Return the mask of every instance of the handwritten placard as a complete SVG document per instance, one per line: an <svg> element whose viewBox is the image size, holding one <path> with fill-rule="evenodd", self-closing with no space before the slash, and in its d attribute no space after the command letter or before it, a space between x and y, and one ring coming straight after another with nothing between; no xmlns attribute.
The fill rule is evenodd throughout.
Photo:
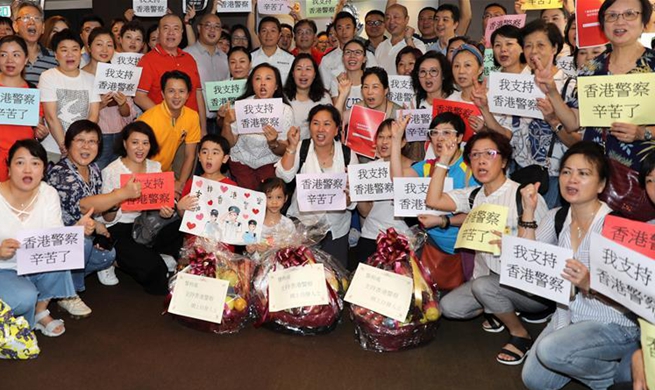
<svg viewBox="0 0 655 390"><path fill-rule="evenodd" d="M473 104L469 103L452 101L440 99L434 99L433 104L433 117L434 117L443 112L451 112L460 116L464 121L466 127L463 141L467 141L474 133L473 129L470 127L469 118L471 115L482 116L481 112L478 107Z"/></svg>
<svg viewBox="0 0 655 390"><path fill-rule="evenodd" d="M426 109L398 110L396 118L399 120L408 115L410 116L410 120L405 129L406 140L409 142L420 141L426 141L428 138L428 133L431 121L432 121L432 110L427 108Z"/></svg>
<svg viewBox="0 0 655 390"><path fill-rule="evenodd" d="M521 9L526 11L530 10L553 9L562 8L563 4L562 0L526 0L523 4Z"/></svg>
<svg viewBox="0 0 655 390"><path fill-rule="evenodd" d="M35 126L39 124L39 115L40 91L35 88L10 88L0 87L0 124Z"/></svg>
<svg viewBox="0 0 655 390"><path fill-rule="evenodd" d="M650 389L655 389L655 325L647 322L642 319L638 319L639 321L641 332L641 343L644 365L647 387Z"/></svg>
<svg viewBox="0 0 655 390"><path fill-rule="evenodd" d="M411 278L406 276L376 268L360 262L354 275L345 297L345 301L352 303L403 323L406 319L410 304L413 291L413 282Z"/></svg>
<svg viewBox="0 0 655 390"><path fill-rule="evenodd" d="M485 32L485 42L487 43L487 47L491 47L491 36L495 30L505 25L512 25L518 28L522 28L525 24L527 14L518 14L516 15L506 15L490 18L487 22L487 26Z"/></svg>
<svg viewBox="0 0 655 390"><path fill-rule="evenodd" d="M502 247L500 280L501 284L519 289L538 296L569 306L571 287L571 282L563 278L562 275L567 259L573 259L573 250L513 236L503 235L502 240Z"/></svg>
<svg viewBox="0 0 655 390"><path fill-rule="evenodd" d="M249 99L239 100L235 102L235 109L238 133L242 134L263 133L263 127L268 124L275 128L279 133L288 129L282 129L281 119L283 114L283 102L281 98L273 98L271 99Z"/></svg>
<svg viewBox="0 0 655 390"><path fill-rule="evenodd" d="M533 75L525 74L517 74L501 72L492 72L489 77L488 100L489 108L492 113L511 115L543 119L543 114L538 108L536 99L545 97L544 93L539 89L535 83Z"/></svg>
<svg viewBox="0 0 655 390"><path fill-rule="evenodd" d="M422 214L439 215L448 213L433 209L428 207L425 202L431 178L429 177L411 177L399 178L393 178L394 198L394 216L399 217L415 217ZM452 178L446 177L444 183L444 192L452 190L453 186Z"/></svg>
<svg viewBox="0 0 655 390"><path fill-rule="evenodd" d="M365 164L352 164L348 166L348 180L350 192L350 197L352 201L369 201L393 199L394 193L392 180L390 174L390 162L379 161L381 162L373 162Z"/></svg>
<svg viewBox="0 0 655 390"><path fill-rule="evenodd" d="M604 1L605 0L577 0L575 5L576 25L576 42L579 49L603 45L609 42L600 26L599 19L598 21L599 10Z"/></svg>
<svg viewBox="0 0 655 390"><path fill-rule="evenodd" d="M159 172L161 173L127 174L122 174L120 177L121 188L134 176L136 181L141 183L141 198L127 200L121 204L121 210L126 211L158 210L164 207L174 207L175 198L174 197L174 184L175 180L173 172Z"/></svg>
<svg viewBox="0 0 655 390"><path fill-rule="evenodd" d="M307 15L307 18L330 18L334 16L336 8L340 0L306 0L306 5L305 7Z"/></svg>
<svg viewBox="0 0 655 390"><path fill-rule="evenodd" d="M217 11L218 14L225 13L248 13L252 11L252 4L251 0L225 0L221 2L218 2Z"/></svg>
<svg viewBox="0 0 655 390"><path fill-rule="evenodd" d="M185 211L181 225L180 231L235 245L246 245L260 242L266 208L266 198L265 194L235 186L214 181L197 176L194 176L190 194L198 197L198 209Z"/></svg>
<svg viewBox="0 0 655 390"><path fill-rule="evenodd" d="M134 11L134 15L140 17L160 17L165 15L168 7L168 0L133 0L132 8Z"/></svg>
<svg viewBox="0 0 655 390"><path fill-rule="evenodd" d="M225 302L229 285L229 281L220 279L185 273L177 273L175 285L168 311L170 313L220 324L222 320Z"/></svg>
<svg viewBox="0 0 655 390"><path fill-rule="evenodd" d="M143 54L139 53L115 52L111 60L112 64L125 67L126 66L131 66L136 67L138 64Z"/></svg>
<svg viewBox="0 0 655 390"><path fill-rule="evenodd" d="M227 81L209 82L205 82L205 91L207 106L210 111L216 111L227 102L234 103L237 97L241 96L245 90L246 80L225 80Z"/></svg>
<svg viewBox="0 0 655 390"><path fill-rule="evenodd" d="M652 107L652 100L655 93L655 73L638 73L621 75L577 77L578 87L580 126L601 127L610 127L613 122L622 122L640 125L655 123L655 113Z"/></svg>
<svg viewBox="0 0 655 390"><path fill-rule="evenodd" d="M48 229L20 230L16 233L16 239L22 244L17 251L17 275L23 275L55 271L83 269L85 265L84 258L84 228L80 226L73 226Z"/></svg>
<svg viewBox="0 0 655 390"><path fill-rule="evenodd" d="M258 12L261 14L266 14L270 15L277 14L288 14L291 8L291 4L290 0L258 0L257 4Z"/></svg>
<svg viewBox="0 0 655 390"><path fill-rule="evenodd" d="M503 233L507 224L507 216L509 211L507 207L493 204L483 204L473 209L467 216L459 231L456 243L454 248L464 248L491 253L497 256L501 253L498 245L488 243L500 238L492 232L495 231Z"/></svg>
<svg viewBox="0 0 655 390"><path fill-rule="evenodd" d="M325 173L321 174L296 174L297 188L297 198L300 212L346 210L346 196L345 191L347 178L346 173Z"/></svg>
<svg viewBox="0 0 655 390"><path fill-rule="evenodd" d="M307 306L325 305L329 303L328 293L323 264L307 264L303 266L293 267L282 269L278 269L270 273L268 281L269 285L269 312L275 312Z"/></svg>
<svg viewBox="0 0 655 390"><path fill-rule="evenodd" d="M356 153L370 158L374 158L376 149L375 142L375 137L378 127L384 120L386 115L385 112L375 110L357 105L352 107L346 139L346 144L350 149Z"/></svg>
<svg viewBox="0 0 655 390"><path fill-rule="evenodd" d="M571 56L561 56L556 59L557 67L563 71L568 76L573 77L577 77L578 70L574 63L574 58Z"/></svg>
<svg viewBox="0 0 655 390"><path fill-rule="evenodd" d="M389 91L386 98L402 107L408 108L412 106L415 94L412 83L411 76L393 75L388 76L389 82Z"/></svg>
<svg viewBox="0 0 655 390"><path fill-rule="evenodd" d="M110 64L106 63L98 63L94 83L94 93L99 94L104 94L110 92L121 92L127 96L135 96L138 84L141 77L142 67L136 67Z"/></svg>
<svg viewBox="0 0 655 390"><path fill-rule="evenodd" d="M655 295L653 275L655 271L655 261L643 255L618 244L596 233L592 233L590 248L590 266L591 288L617 302L650 322L655 324Z"/></svg>
<svg viewBox="0 0 655 390"><path fill-rule="evenodd" d="M602 234L605 237L619 244L642 254L652 259L655 259L655 225L631 220L611 215L607 215L605 219Z"/></svg>

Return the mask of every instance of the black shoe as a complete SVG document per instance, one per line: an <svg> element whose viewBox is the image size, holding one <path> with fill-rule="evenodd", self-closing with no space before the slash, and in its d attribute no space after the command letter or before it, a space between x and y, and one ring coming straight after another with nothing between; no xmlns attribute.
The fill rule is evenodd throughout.
<svg viewBox="0 0 655 390"><path fill-rule="evenodd" d="M545 310L540 312L534 313L520 313L519 316L521 320L527 323L536 324L542 324L548 322L553 315L557 306L553 304L554 305L550 306Z"/></svg>

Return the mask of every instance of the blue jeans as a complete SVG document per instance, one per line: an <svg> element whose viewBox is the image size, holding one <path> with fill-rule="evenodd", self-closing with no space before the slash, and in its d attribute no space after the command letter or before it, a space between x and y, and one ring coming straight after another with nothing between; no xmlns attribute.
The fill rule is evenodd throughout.
<svg viewBox="0 0 655 390"><path fill-rule="evenodd" d="M100 150L98 155L95 161L101 171L103 169L117 158L120 157L115 153L114 148L115 144L121 136L120 132L114 134L103 134L102 138L103 142L102 150Z"/></svg>
<svg viewBox="0 0 655 390"><path fill-rule="evenodd" d="M108 268L112 265L116 257L115 248L110 251L97 249L93 245L93 237L85 237L85 268L83 269L72 270L71 273L76 292L81 292L85 290L84 278L91 273Z"/></svg>
<svg viewBox="0 0 655 390"><path fill-rule="evenodd" d="M593 389L605 389L614 383L614 379L621 360L629 351L637 348L639 340L639 330L638 326L626 327L615 324L605 324L593 321L586 321L566 326L558 330L554 330L554 322L550 322L536 341L526 359L522 373L523 383L530 389L546 390L551 389L562 389L571 379L575 379Z"/></svg>
<svg viewBox="0 0 655 390"><path fill-rule="evenodd" d="M70 271L59 271L29 275L18 276L15 270L0 269L0 298L11 307L16 317L23 316L29 323L32 328L34 327L35 306L38 301L46 301L55 298L68 298L76 295L72 280Z"/></svg>

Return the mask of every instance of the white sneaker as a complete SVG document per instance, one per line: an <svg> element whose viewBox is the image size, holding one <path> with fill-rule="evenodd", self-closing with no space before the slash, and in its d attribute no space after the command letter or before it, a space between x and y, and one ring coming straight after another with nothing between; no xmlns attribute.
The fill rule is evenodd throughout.
<svg viewBox="0 0 655 390"><path fill-rule="evenodd" d="M161 257L165 263L167 267L169 272L171 273L175 272L176 269L178 264L174 257L171 256L166 254L160 254Z"/></svg>
<svg viewBox="0 0 655 390"><path fill-rule="evenodd" d="M106 286L113 286L118 284L120 280L116 277L115 270L115 266L111 266L108 268L103 270L97 271L97 275L100 283Z"/></svg>
<svg viewBox="0 0 655 390"><path fill-rule="evenodd" d="M76 297L66 299L62 299L57 302L59 307L70 314L74 318L84 318L89 316L93 311L83 302L79 296L74 296Z"/></svg>

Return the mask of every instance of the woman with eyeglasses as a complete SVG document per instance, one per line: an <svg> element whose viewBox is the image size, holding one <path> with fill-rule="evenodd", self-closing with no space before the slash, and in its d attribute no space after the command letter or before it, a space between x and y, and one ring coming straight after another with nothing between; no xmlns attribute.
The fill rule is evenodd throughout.
<svg viewBox="0 0 655 390"><path fill-rule="evenodd" d="M600 25L610 43L610 49L589 62L579 71L578 76L614 75L644 73L652 73L655 69L655 51L640 44L639 39L651 16L653 7L648 0L606 0L600 7L598 17ZM652 141L655 126L636 125L613 119L607 114L607 127L584 127L583 139L605 145L606 156L625 166L638 171L640 164L640 153L645 147L645 141ZM580 127L578 108L578 99L574 96L565 100L561 97L552 73L549 68L540 66L534 71L536 82L548 97L558 118L560 119L564 129L569 132L576 132Z"/></svg>
<svg viewBox="0 0 655 390"><path fill-rule="evenodd" d="M434 99L446 99L454 92L453 77L450 63L443 54L435 51L429 51L417 59L411 74L413 86L416 96L415 107L432 109Z"/></svg>
<svg viewBox="0 0 655 390"><path fill-rule="evenodd" d="M440 303L443 315L448 318L457 319L470 319L484 313L487 320L483 324L483 331L495 333L508 329L510 334L510 340L501 350L496 359L499 363L507 365L517 365L522 363L532 344L532 338L515 312L529 313L542 312L548 308L548 301L499 285L500 258L490 253L476 251L472 279L443 297ZM517 235L519 216L519 184L508 178L505 173L511 158L512 148L507 137L495 132L485 132L474 135L467 143L464 150L464 160L470 167L476 180L481 183L482 187L470 187L444 192L444 181L451 168L449 165L439 163L435 165L426 200L428 206L439 210L458 213L469 213L478 206L484 204L493 204L507 207L509 211L504 232L490 232L484 236L490 244L500 245L502 234ZM536 193L534 211L535 219L540 220L548 210L543 198ZM445 145L440 155L446 162L459 152L456 143L452 142Z"/></svg>
<svg viewBox="0 0 655 390"><path fill-rule="evenodd" d="M358 40L350 40L344 47L342 56L345 71L332 80L331 79L330 90L334 105L342 114L351 109L353 105L362 100L361 90L360 86L364 68L367 60L365 44Z"/></svg>
<svg viewBox="0 0 655 390"><path fill-rule="evenodd" d="M231 47L245 47L248 52L252 52L253 49L251 35L246 26L240 24L236 24L231 27L230 31L231 41Z"/></svg>

